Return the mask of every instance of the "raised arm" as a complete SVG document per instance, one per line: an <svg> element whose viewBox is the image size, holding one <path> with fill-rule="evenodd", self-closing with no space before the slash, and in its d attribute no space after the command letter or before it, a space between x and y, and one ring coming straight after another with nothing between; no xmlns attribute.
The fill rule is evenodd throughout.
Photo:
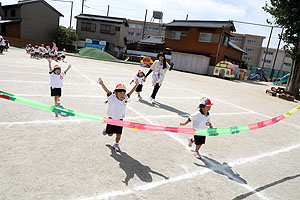
<svg viewBox="0 0 300 200"><path fill-rule="evenodd" d="M66 74L69 70L71 68L71 64L69 64L68 67L64 72Z"/></svg>
<svg viewBox="0 0 300 200"><path fill-rule="evenodd" d="M149 70L146 75L145 77L147 78L148 75L152 73L151 72L154 70L150 69Z"/></svg>
<svg viewBox="0 0 300 200"><path fill-rule="evenodd" d="M52 72L51 62L50 58L46 59L48 60L49 66L49 72Z"/></svg>
<svg viewBox="0 0 300 200"><path fill-rule="evenodd" d="M133 92L134 92L138 85L138 80L136 80L135 83L135 85L128 94L130 96L131 96Z"/></svg>
<svg viewBox="0 0 300 200"><path fill-rule="evenodd" d="M110 92L110 90L108 90L101 78L100 76L98 79L98 82L102 87L107 94L111 93Z"/></svg>

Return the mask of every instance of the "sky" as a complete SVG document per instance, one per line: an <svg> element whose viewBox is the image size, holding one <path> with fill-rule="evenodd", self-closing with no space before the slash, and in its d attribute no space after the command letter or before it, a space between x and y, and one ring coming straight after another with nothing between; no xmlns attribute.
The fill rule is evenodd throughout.
<svg viewBox="0 0 300 200"><path fill-rule="evenodd" d="M150 21L152 16L153 11L163 11L163 23L167 23L175 20L185 20L188 13L188 20L231 20L256 23L263 24L267 24L266 20L273 21L272 16L265 12L262 8L268 0L137 0L84 0L84 8L83 13L87 14L106 15L108 4L110 7L109 16L128 18L126 19L144 20L146 8L148 10L147 21ZM247 25L235 22L236 32L244 34L251 34L265 36L266 38L264 41L263 46L267 46L267 44L271 28L251 25ZM65 16L60 19L60 24L64 26L69 26L70 18L71 3L45 0ZM277 48L278 42L278 35L282 30L279 28L274 28L270 43L270 47ZM74 2L73 17L81 13L82 0L71 0ZM18 2L18 0L2 0L2 5L13 4ZM72 26L76 29L76 19L72 18Z"/></svg>

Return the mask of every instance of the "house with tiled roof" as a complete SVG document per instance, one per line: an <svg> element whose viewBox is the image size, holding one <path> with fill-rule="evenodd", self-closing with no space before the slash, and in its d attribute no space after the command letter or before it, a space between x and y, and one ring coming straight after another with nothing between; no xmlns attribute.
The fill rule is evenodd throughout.
<svg viewBox="0 0 300 200"><path fill-rule="evenodd" d="M0 20L0 27L1 25L0 33L5 39L9 40L12 45L24 47L28 43L36 44L47 43L51 43L54 39L56 30L59 26L60 17L63 17L63 15L44 0L19 0L16 4L4 5L0 6L1 19Z"/></svg>

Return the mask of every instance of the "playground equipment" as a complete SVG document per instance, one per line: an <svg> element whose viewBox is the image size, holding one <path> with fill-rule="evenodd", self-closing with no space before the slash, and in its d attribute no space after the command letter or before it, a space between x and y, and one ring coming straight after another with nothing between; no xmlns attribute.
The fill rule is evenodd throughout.
<svg viewBox="0 0 300 200"><path fill-rule="evenodd" d="M143 67L150 68L152 66L153 62L151 59L151 57L147 56L145 56L141 61L141 62L140 66Z"/></svg>
<svg viewBox="0 0 300 200"><path fill-rule="evenodd" d="M213 75L219 77L224 78L228 78L230 79L235 77L235 68L233 64L227 61L221 61L215 66Z"/></svg>
<svg viewBox="0 0 300 200"><path fill-rule="evenodd" d="M246 75L247 71L246 69L239 69L239 80L247 80L247 79Z"/></svg>
<svg viewBox="0 0 300 200"><path fill-rule="evenodd" d="M251 76L247 79L252 80L259 78L261 81L262 77L267 83L268 81L268 77L266 73L260 68L257 68L255 74L256 75Z"/></svg>
<svg viewBox="0 0 300 200"><path fill-rule="evenodd" d="M281 78L277 79L273 82L274 85L278 85L285 84L288 82L289 76L291 74L287 74L285 75Z"/></svg>

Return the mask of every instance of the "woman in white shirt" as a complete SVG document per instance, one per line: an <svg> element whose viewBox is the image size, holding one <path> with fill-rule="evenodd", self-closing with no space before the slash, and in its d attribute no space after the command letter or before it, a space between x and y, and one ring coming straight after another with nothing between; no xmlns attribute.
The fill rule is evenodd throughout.
<svg viewBox="0 0 300 200"><path fill-rule="evenodd" d="M153 72L152 77L152 84L154 87L152 94L150 98L151 101L154 105L155 101L155 98L158 91L162 84L166 74L167 69L171 70L171 66L166 62L165 54L164 53L160 53L157 55L157 59L159 60L154 61L150 69L146 75L146 77L152 72Z"/></svg>

